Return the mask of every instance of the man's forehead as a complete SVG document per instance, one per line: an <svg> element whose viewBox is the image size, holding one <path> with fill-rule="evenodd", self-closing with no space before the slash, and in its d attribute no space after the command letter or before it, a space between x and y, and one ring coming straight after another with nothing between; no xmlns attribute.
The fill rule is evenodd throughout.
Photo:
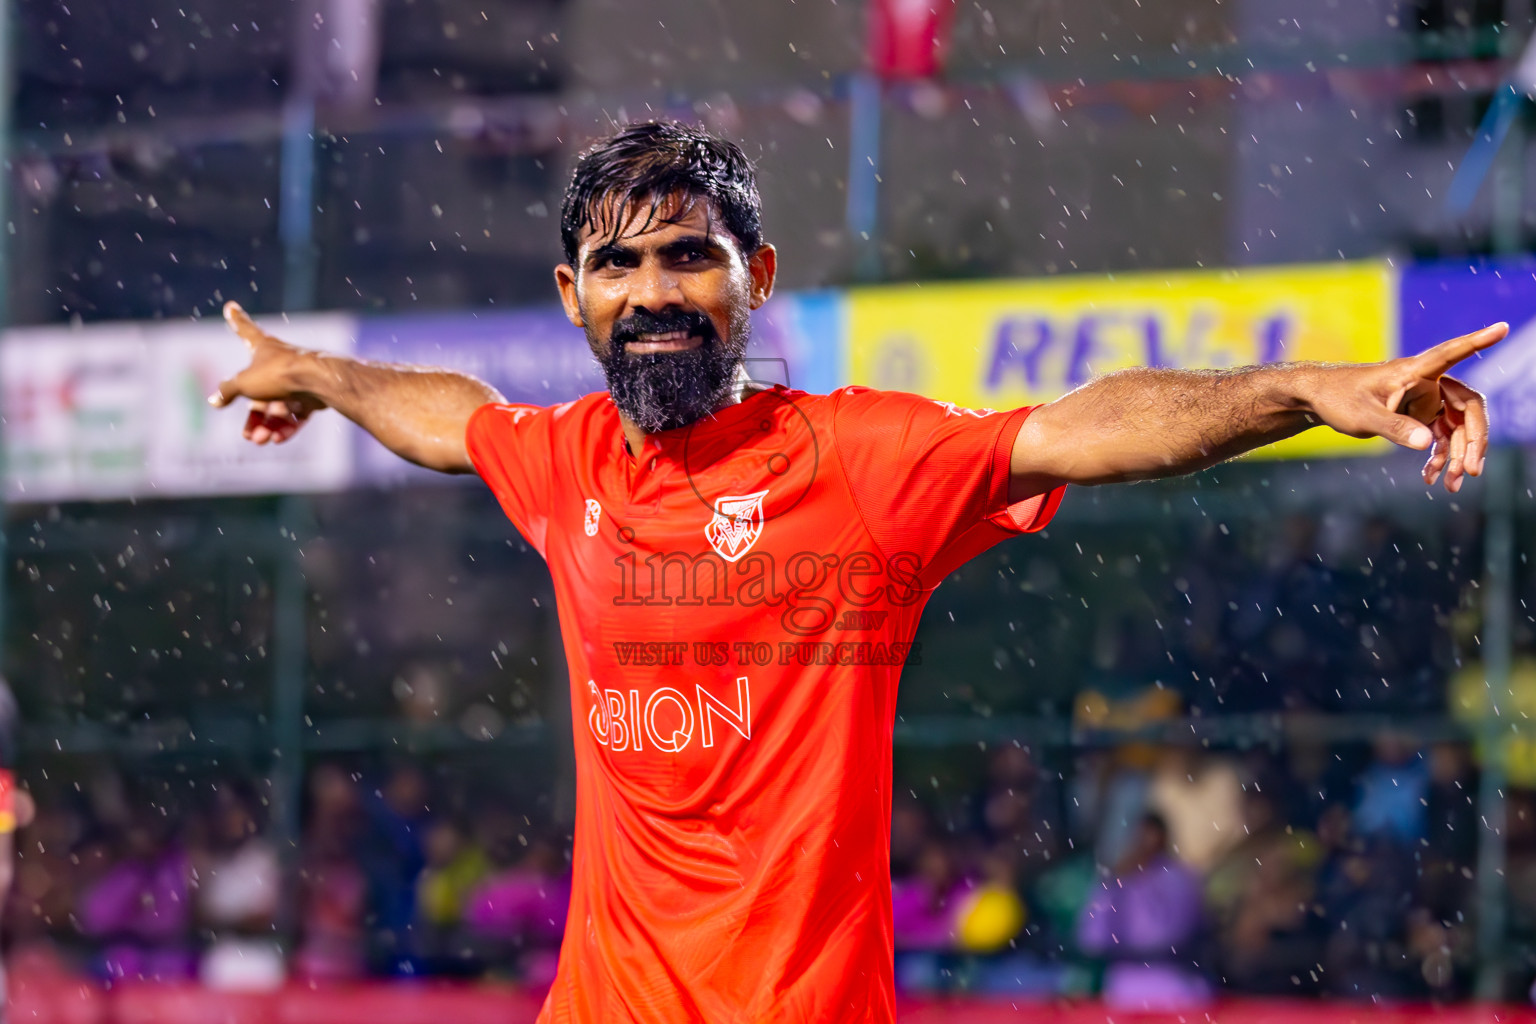
<svg viewBox="0 0 1536 1024"><path fill-rule="evenodd" d="M578 239L579 250L585 252L596 246L625 242L672 229L712 234L720 230L721 219L709 199L684 193L674 193L662 198L633 198L609 197L598 204L591 219L582 229Z"/></svg>

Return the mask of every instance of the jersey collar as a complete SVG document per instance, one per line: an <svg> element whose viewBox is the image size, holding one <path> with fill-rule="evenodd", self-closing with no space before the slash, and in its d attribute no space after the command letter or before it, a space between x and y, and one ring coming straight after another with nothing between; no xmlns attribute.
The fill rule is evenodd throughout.
<svg viewBox="0 0 1536 1024"><path fill-rule="evenodd" d="M782 397L790 392L785 385L775 383L771 387L752 393L741 400L718 410L712 414L685 426L647 435L642 450L664 451L696 432L703 431L707 435L719 430L726 430L750 416L762 414L764 407L762 401L765 396L772 394ZM622 430L617 428L617 447L621 454L633 460L637 457L630 451Z"/></svg>

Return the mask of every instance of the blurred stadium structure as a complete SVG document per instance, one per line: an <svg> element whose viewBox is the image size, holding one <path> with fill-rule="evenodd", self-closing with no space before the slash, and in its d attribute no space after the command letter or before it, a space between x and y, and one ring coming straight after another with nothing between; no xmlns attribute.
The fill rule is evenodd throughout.
<svg viewBox="0 0 1536 1024"><path fill-rule="evenodd" d="M17 978L65 1019L172 1019L126 980L235 988L425 975L519 982L495 1012L514 1015L548 977L559 938L573 785L564 671L547 574L480 487L410 475L339 423L317 424L280 453L243 451L236 414L211 415L201 399L240 353L214 315L231 298L304 343L475 369L520 399L556 401L602 385L552 303L560 194L573 153L616 121L655 115L701 120L742 140L760 162L768 236L781 248L781 294L757 324L757 372L813 391L853 381L915 389L967 405L1024 404L1121 364L1228 365L1268 358L1381 358L1504 318L1516 337L1472 376L1491 393L1502 440L1487 477L1453 498L1424 492L1411 457L1316 439L1179 482L1071 494L1055 525L968 565L933 598L900 706L893 843L900 982L907 993L1015 1000L1092 994L1131 959L1204 980L1216 994L1391 1000L1526 999L1536 973L1536 590L1529 460L1536 375L1536 212L1526 103L1468 211L1447 211L1448 183L1536 25L1530 0L1091 0L944 4L905 37L899 0L118 0L94 5L18 0L6 7L13 102L6 106L4 425L6 452L4 667L24 707L22 776L41 806L23 841L5 927ZM1115 957L1078 930L1095 873L1134 861L1145 810L1157 810L1197 887L1191 927Z"/></svg>

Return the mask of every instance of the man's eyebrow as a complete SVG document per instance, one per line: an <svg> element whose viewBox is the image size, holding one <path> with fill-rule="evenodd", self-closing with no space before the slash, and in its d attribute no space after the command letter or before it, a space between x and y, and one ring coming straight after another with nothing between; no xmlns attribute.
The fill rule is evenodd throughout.
<svg viewBox="0 0 1536 1024"><path fill-rule="evenodd" d="M632 254L631 248L619 242L610 242L605 244L595 247L587 253L583 263L590 265L596 265L608 259Z"/></svg>
<svg viewBox="0 0 1536 1024"><path fill-rule="evenodd" d="M666 256L674 256L687 251L700 250L712 255L720 255L726 251L724 244L714 234L697 234L680 237L662 246L659 251Z"/></svg>

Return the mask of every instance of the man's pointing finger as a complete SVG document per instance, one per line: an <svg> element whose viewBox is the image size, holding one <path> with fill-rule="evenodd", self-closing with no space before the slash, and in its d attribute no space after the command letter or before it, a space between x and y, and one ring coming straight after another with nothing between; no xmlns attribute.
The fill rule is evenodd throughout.
<svg viewBox="0 0 1536 1024"><path fill-rule="evenodd" d="M223 308L223 315L229 326L249 345L254 347L256 343L266 337L265 333L261 330L237 302L227 301Z"/></svg>
<svg viewBox="0 0 1536 1024"><path fill-rule="evenodd" d="M1424 378L1439 377L1470 355L1487 348L1501 340L1508 334L1509 326L1504 322L1499 322L1472 333L1444 342L1424 351L1416 358L1415 368Z"/></svg>

